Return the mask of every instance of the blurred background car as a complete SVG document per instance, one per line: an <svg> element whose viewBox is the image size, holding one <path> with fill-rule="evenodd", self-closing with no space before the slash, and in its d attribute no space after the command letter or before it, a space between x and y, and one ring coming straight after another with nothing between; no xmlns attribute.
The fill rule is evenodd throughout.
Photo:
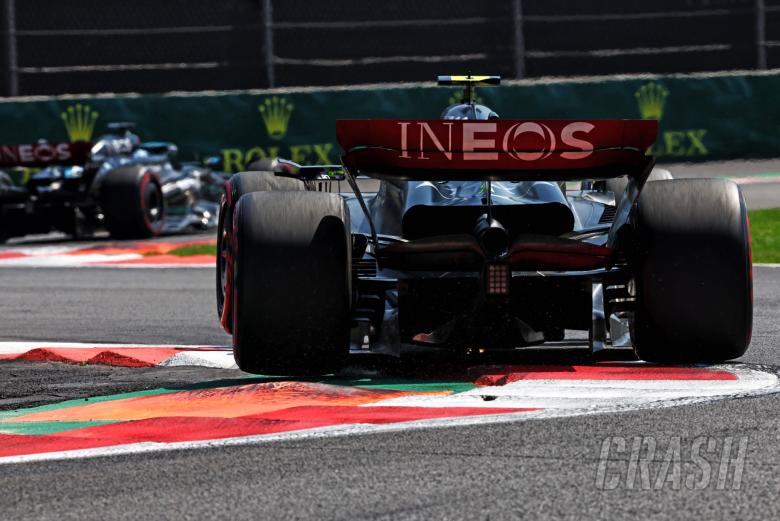
<svg viewBox="0 0 780 521"><path fill-rule="evenodd" d="M111 133L101 136L93 145L83 142L52 145L43 140L36 144L7 147L0 163L15 167L43 167L30 175L21 186L14 183L8 173L0 171L0 239L49 232L55 230L77 237L92 235L97 229L106 228L113 238L146 238L162 234L207 229L216 225L219 196L227 176L213 169L220 161L212 159L203 164L182 164L177 161L177 146L169 142L144 142L133 132L131 123L109 123Z"/></svg>

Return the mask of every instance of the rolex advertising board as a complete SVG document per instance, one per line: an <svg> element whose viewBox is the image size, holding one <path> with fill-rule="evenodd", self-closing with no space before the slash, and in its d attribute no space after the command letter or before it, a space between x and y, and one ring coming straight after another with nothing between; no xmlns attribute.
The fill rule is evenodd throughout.
<svg viewBox="0 0 780 521"><path fill-rule="evenodd" d="M166 140L178 143L182 161L219 155L226 171L241 171L258 158L284 157L303 164L338 163L340 151L335 138L335 120L339 118L437 118L448 104L458 101L458 89L430 86L402 86L385 88L307 89L280 91L248 91L201 94L133 95L74 97L0 101L0 144L33 143L41 139L57 142L95 139L113 121L130 121L136 123L136 132L145 140ZM780 88L780 74L760 74L693 76L652 76L543 82L539 81L507 82L499 87L480 87L477 100L493 108L500 116L513 119L563 118L567 119L630 118L659 119L659 136L651 151L661 162L773 157L780 151L780 106L773 101Z"/></svg>

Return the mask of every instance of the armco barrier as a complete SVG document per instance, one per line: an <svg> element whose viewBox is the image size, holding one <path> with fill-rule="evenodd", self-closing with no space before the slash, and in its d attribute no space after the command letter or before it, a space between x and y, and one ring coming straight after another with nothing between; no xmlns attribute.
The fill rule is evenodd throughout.
<svg viewBox="0 0 780 521"><path fill-rule="evenodd" d="M334 134L334 119L396 117L437 118L444 107L456 98L458 90L417 84L411 85L350 88L202 93L174 93L163 95L114 95L0 100L0 143L27 143L43 138L53 141L95 138L112 121L134 121L143 140L175 140L185 161L220 154L228 171L243 170L253 159L280 156L304 163L337 162L339 153ZM761 73L660 76L629 76L617 78L590 78L559 81L530 81L508 82L502 87L479 89L479 99L507 118L660 118L660 133L653 151L662 161L697 161L718 159L774 157L780 155L780 104L775 100L780 88L780 70Z"/></svg>

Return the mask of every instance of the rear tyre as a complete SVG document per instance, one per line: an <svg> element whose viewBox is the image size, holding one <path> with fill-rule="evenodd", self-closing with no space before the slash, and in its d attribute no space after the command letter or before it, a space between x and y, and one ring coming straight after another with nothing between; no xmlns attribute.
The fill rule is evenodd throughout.
<svg viewBox="0 0 780 521"><path fill-rule="evenodd" d="M248 372L264 374L305 375L325 374L338 369L348 353L350 328L351 272L350 225L346 203L339 195L314 192L256 192L242 196L234 212L234 244L232 281L233 343L234 356L239 368Z"/></svg>
<svg viewBox="0 0 780 521"><path fill-rule="evenodd" d="M232 333L232 324L230 287L232 283L232 233L233 211L238 200L245 194L262 191L305 191L304 183L298 180L284 177L278 177L270 172L245 172L232 175L226 183L221 197L218 222L216 272L216 296L218 317L226 333Z"/></svg>
<svg viewBox="0 0 780 521"><path fill-rule="evenodd" d="M157 175L144 167L129 166L117 168L108 172L100 184L101 205L106 227L112 237L123 239L147 238L159 235L162 231L164 223L164 204L161 185Z"/></svg>
<svg viewBox="0 0 780 521"><path fill-rule="evenodd" d="M736 358L744 354L750 342L752 326L752 269L748 215L744 199L737 185L726 180L708 179L682 179L659 183L648 183L640 193L635 221L638 243L636 254L637 311L635 317L633 341L636 354L641 359L654 362L716 362Z"/></svg>

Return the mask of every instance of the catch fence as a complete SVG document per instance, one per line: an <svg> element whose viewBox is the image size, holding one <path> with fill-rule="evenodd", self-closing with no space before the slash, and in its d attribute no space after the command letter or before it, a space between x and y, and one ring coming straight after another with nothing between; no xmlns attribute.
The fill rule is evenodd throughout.
<svg viewBox="0 0 780 521"><path fill-rule="evenodd" d="M0 95L53 95L67 93L200 91L430 80L435 74L486 73L512 78L633 73L668 73L780 67L780 0L512 0L477 1L449 0L220 0L81 0L74 2L43 0L0 0Z"/></svg>

